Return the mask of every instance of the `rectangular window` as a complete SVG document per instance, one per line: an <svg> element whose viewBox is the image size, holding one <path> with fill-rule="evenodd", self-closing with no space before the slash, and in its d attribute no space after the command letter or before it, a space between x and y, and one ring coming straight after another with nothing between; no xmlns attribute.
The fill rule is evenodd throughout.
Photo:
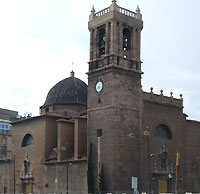
<svg viewBox="0 0 200 194"><path fill-rule="evenodd" d="M101 137L102 135L102 129L97 129L97 137Z"/></svg>
<svg viewBox="0 0 200 194"><path fill-rule="evenodd" d="M1 147L2 149L6 149L6 140L7 139L3 138L1 143Z"/></svg>
<svg viewBox="0 0 200 194"><path fill-rule="evenodd" d="M49 107L47 107L46 109L45 107L45 112L48 113L49 111Z"/></svg>

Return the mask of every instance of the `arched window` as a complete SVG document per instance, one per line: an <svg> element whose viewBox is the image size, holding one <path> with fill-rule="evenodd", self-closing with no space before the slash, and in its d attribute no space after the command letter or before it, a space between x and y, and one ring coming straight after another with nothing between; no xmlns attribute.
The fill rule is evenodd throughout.
<svg viewBox="0 0 200 194"><path fill-rule="evenodd" d="M99 29L99 37L98 35L99 39L98 42L99 40L99 54L101 55L105 54L105 43L106 39L105 34L105 28L103 27Z"/></svg>
<svg viewBox="0 0 200 194"><path fill-rule="evenodd" d="M163 124L159 124L156 128L154 133L154 137L158 138L167 139L172 139L172 134L168 126Z"/></svg>
<svg viewBox="0 0 200 194"><path fill-rule="evenodd" d="M130 37L131 34L129 29L128 28L124 28L123 31L123 49L124 51L128 51L130 48L130 39L131 35Z"/></svg>
<svg viewBox="0 0 200 194"><path fill-rule="evenodd" d="M28 147L33 145L34 143L33 138L31 134L26 134L23 139L22 141L22 145L20 146L24 147Z"/></svg>

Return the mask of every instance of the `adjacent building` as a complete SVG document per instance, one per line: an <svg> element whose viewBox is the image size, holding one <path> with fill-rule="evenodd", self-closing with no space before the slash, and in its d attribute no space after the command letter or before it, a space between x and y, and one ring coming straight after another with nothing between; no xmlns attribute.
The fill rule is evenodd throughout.
<svg viewBox="0 0 200 194"><path fill-rule="evenodd" d="M0 119L11 121L16 120L16 119L18 116L18 112L16 111L5 109L0 108Z"/></svg>
<svg viewBox="0 0 200 194"><path fill-rule="evenodd" d="M12 124L11 123L12 121L17 119L18 113L17 111L8 110L6 109L1 109L0 107L0 141L1 145L0 150L0 159L4 158L10 154L11 152L11 131L13 128Z"/></svg>

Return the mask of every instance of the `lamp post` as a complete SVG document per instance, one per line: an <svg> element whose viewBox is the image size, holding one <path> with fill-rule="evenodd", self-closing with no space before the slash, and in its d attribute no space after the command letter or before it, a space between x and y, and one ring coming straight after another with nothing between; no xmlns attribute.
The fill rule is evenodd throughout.
<svg viewBox="0 0 200 194"><path fill-rule="evenodd" d="M66 190L66 194L68 194L69 184L68 185L69 181L68 183L69 171L69 166L73 165L72 164L71 161L69 164L68 156L67 154L67 164L66 162L67 166L66 168L67 174L67 181Z"/></svg>
<svg viewBox="0 0 200 194"><path fill-rule="evenodd" d="M67 155L67 161L66 166L67 164L66 169L67 173L66 171L67 177L66 190L66 194L68 194L68 152Z"/></svg>
<svg viewBox="0 0 200 194"><path fill-rule="evenodd" d="M147 155L148 157L147 156L148 168L148 193L150 194L151 192L151 176L150 161L150 157L152 157L155 155L153 154L150 155L150 151L149 140L149 136L150 134L148 126L147 125L146 131L145 129L144 134L145 138L143 137L138 136L134 133L133 132L129 134L129 137L132 137L140 139L146 140L147 144Z"/></svg>
<svg viewBox="0 0 200 194"><path fill-rule="evenodd" d="M149 141L149 137L150 133L148 127L148 125L146 131L144 131L144 135L146 136L147 146L148 161L148 193L150 194L151 192L151 176L150 161L150 152Z"/></svg>
<svg viewBox="0 0 200 194"><path fill-rule="evenodd" d="M69 176L69 166L73 165L71 164L73 163L69 163L68 152L67 152L66 157L66 194L70 193L68 192L69 188L69 184L68 180ZM66 147L61 147L62 152L63 151L67 151L67 147L66 149Z"/></svg>
<svg viewBox="0 0 200 194"><path fill-rule="evenodd" d="M16 179L15 168L16 170L15 161L15 154L13 157L14 166L13 164L13 171L14 169L13 176L14 179L13 184L14 184L13 187L13 193L15 194L16 190Z"/></svg>

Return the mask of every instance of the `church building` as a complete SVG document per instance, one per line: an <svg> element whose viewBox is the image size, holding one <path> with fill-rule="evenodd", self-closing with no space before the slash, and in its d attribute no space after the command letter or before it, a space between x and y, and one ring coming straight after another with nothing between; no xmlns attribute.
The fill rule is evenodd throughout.
<svg viewBox="0 0 200 194"><path fill-rule="evenodd" d="M137 191L141 193L171 193L200 192L200 122L187 119L187 115L183 111L183 98L181 93L179 99L173 97L173 93L166 97L161 89L160 94L155 94L152 87L149 92L143 91L141 82L143 74L141 56L141 34L143 27L142 15L139 8L134 12L117 5L116 0L113 0L110 6L98 12L93 7L89 16L88 26L90 34L90 51L88 73L88 85L76 77L72 70L70 77L59 82L50 90L44 103L40 108L41 115L13 122L11 155L0 158L0 193L58 193L83 194L96 192L118 194L128 194Z"/></svg>

